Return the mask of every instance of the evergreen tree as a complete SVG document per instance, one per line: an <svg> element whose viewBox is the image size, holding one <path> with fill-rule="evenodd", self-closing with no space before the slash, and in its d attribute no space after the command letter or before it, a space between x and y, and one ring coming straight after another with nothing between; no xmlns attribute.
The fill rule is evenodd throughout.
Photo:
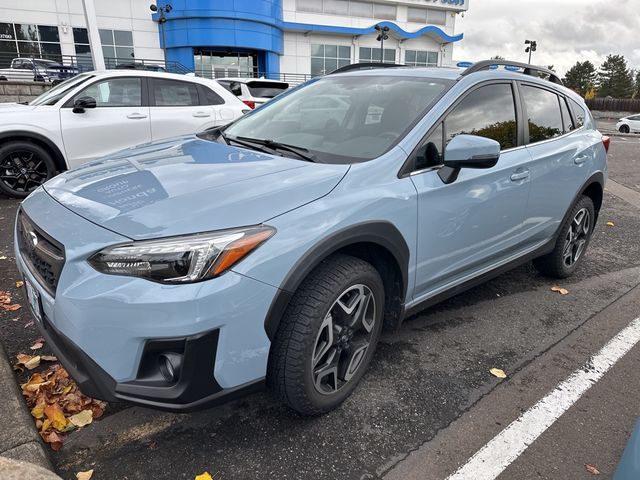
<svg viewBox="0 0 640 480"><path fill-rule="evenodd" d="M640 71L639 69L636 73L635 82L635 94L634 98L640 99Z"/></svg>
<svg viewBox="0 0 640 480"><path fill-rule="evenodd" d="M608 55L605 61L602 65L598 74L598 93L599 97L605 97L610 96L616 98L631 98L634 92L634 80L632 72L628 67L624 56L620 55Z"/></svg>
<svg viewBox="0 0 640 480"><path fill-rule="evenodd" d="M564 79L563 80L565 86L577 92L584 97L587 93L596 84L596 68L589 60L582 62L578 62L568 70Z"/></svg>

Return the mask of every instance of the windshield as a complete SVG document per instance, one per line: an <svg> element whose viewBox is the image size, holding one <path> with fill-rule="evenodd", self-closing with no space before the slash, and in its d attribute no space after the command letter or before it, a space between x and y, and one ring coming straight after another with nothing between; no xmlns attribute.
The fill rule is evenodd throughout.
<svg viewBox="0 0 640 480"><path fill-rule="evenodd" d="M93 77L91 74L82 74L65 80L36 98L28 104L32 106L47 105L53 105L71 90L71 89Z"/></svg>
<svg viewBox="0 0 640 480"><path fill-rule="evenodd" d="M402 76L327 76L282 95L229 126L224 133L229 138L249 138L274 141L306 149L313 154L315 161L327 163L355 163L373 159L383 154L397 142L424 114L446 90L453 83L449 80Z"/></svg>

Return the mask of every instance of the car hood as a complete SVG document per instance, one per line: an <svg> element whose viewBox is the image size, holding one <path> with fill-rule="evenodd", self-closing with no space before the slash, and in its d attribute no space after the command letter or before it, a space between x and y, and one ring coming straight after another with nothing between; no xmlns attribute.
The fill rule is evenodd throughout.
<svg viewBox="0 0 640 480"><path fill-rule="evenodd" d="M59 175L44 185L45 190L60 203L79 215L114 232L133 239L143 239L202 232L257 224L326 195L339 183L349 169L348 165L316 164L224 145L189 136L126 150Z"/></svg>
<svg viewBox="0 0 640 480"><path fill-rule="evenodd" d="M37 107L22 104L14 103L0 103L0 110L3 114L11 112L19 112L24 113L24 112L33 110Z"/></svg>

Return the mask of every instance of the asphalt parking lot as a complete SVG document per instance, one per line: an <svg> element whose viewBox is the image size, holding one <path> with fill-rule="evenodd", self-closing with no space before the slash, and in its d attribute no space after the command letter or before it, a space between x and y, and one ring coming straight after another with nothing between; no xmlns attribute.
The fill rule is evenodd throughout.
<svg viewBox="0 0 640 480"><path fill-rule="evenodd" d="M217 479L297 479L444 478L464 464L475 452L578 368L640 314L640 207L607 192L599 223L585 261L575 276L559 284L540 275L528 264L410 318L397 332L385 332L369 372L352 397L333 413L316 419L303 418L282 407L266 393L255 394L217 408L189 414L172 414L124 405L110 405L104 418L69 436L62 450L50 453L52 461L62 478L75 478L75 472L95 468L94 479L189 478L207 470ZM640 411L640 346L635 346L520 456L507 466L500 479L591 478L584 464L596 465L603 478L611 477ZM640 194L640 137L613 137L609 158L610 179ZM0 290L11 290L17 302L27 305L15 285L11 225L19 202L0 197L0 254L9 257L0 263ZM0 336L10 357L28 350L38 334L25 307L18 311L0 314ZM488 373L494 366L507 372L503 381ZM556 284L568 290L568 296L550 290Z"/></svg>

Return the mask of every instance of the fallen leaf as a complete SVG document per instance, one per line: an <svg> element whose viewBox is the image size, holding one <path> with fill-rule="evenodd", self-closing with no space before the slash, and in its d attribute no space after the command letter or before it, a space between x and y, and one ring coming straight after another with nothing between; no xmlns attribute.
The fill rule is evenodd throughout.
<svg viewBox="0 0 640 480"><path fill-rule="evenodd" d="M42 337L37 338L34 343L30 348L32 350L36 350L42 348L44 345L45 339Z"/></svg>
<svg viewBox="0 0 640 480"><path fill-rule="evenodd" d="M16 281L15 284L16 288L20 288L23 287L24 283L23 281Z"/></svg>
<svg viewBox="0 0 640 480"><path fill-rule="evenodd" d="M56 430L61 431L65 430L67 426L68 421L58 403L54 403L53 405L47 405L44 409L44 413L51 422L51 424Z"/></svg>
<svg viewBox="0 0 640 480"><path fill-rule="evenodd" d="M58 360L57 357L48 355L43 355L40 357L42 361L56 362Z"/></svg>
<svg viewBox="0 0 640 480"><path fill-rule="evenodd" d="M614 222L610 221L609 221L605 224L610 227L614 227L615 226Z"/></svg>
<svg viewBox="0 0 640 480"><path fill-rule="evenodd" d="M79 472L76 475L76 480L90 480L93 474L94 470L92 468L91 470Z"/></svg>
<svg viewBox="0 0 640 480"><path fill-rule="evenodd" d="M0 256L0 260L5 260L8 258L5 256Z"/></svg>
<svg viewBox="0 0 640 480"><path fill-rule="evenodd" d="M44 405L40 404L35 407L31 410L31 414L34 418L38 419L42 419L44 416Z"/></svg>
<svg viewBox="0 0 640 480"><path fill-rule="evenodd" d="M501 369L495 368L493 368L489 370L492 375L499 378L506 378L507 376L505 372Z"/></svg>
<svg viewBox="0 0 640 480"><path fill-rule="evenodd" d="M91 410L84 410L79 413L71 416L68 419L71 423L77 427L83 427L92 423L93 418L93 414Z"/></svg>
<svg viewBox="0 0 640 480"><path fill-rule="evenodd" d="M47 380L39 373L34 373L29 379L26 383L21 385L23 392L34 392L38 391L42 387L51 384L51 382Z"/></svg>
<svg viewBox="0 0 640 480"><path fill-rule="evenodd" d="M9 292L4 291L0 291L0 304L10 304L11 302L11 296L9 293Z"/></svg>
<svg viewBox="0 0 640 480"><path fill-rule="evenodd" d="M195 478L195 480L213 480L213 477L206 471L201 474L197 475Z"/></svg>
<svg viewBox="0 0 640 480"><path fill-rule="evenodd" d="M31 321L27 323L27 325L26 323L24 327L25 329L33 325L34 323L35 322Z"/></svg>
<svg viewBox="0 0 640 480"><path fill-rule="evenodd" d="M21 365L25 367L30 370L31 370L39 366L41 358L40 356L34 356L23 354L18 354L16 357L18 361L17 365Z"/></svg>
<svg viewBox="0 0 640 480"><path fill-rule="evenodd" d="M569 291L567 289L556 286L555 286L551 288L551 291L560 293L561 295L565 295L569 294Z"/></svg>
<svg viewBox="0 0 640 480"><path fill-rule="evenodd" d="M588 472L593 475L600 475L601 472L594 466L590 464L585 464L585 467Z"/></svg>
<svg viewBox="0 0 640 480"><path fill-rule="evenodd" d="M8 304L3 304L1 305L0 306L1 308L6 311L15 311L21 308L21 305L19 304L12 304L6 305Z"/></svg>
<svg viewBox="0 0 640 480"><path fill-rule="evenodd" d="M54 451L57 451L61 449L63 444L63 437L57 434L55 431L51 430L52 431L42 432L41 430L40 434L44 441L49 444Z"/></svg>

